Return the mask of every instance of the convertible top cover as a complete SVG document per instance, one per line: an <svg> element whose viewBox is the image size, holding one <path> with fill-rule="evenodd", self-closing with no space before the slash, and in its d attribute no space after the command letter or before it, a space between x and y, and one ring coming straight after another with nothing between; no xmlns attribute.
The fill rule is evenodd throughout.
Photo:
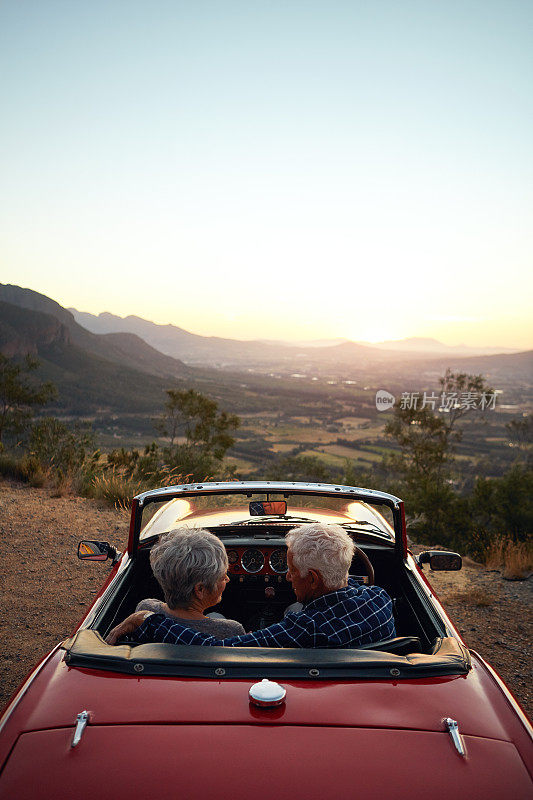
<svg viewBox="0 0 533 800"><path fill-rule="evenodd" d="M96 631L85 629L61 644L66 651L65 660L69 667L89 668L138 675L215 678L298 678L302 679L361 678L418 678L467 674L471 666L467 649L453 637L437 638L431 654L412 653L404 656L370 649L322 649L205 647L190 645L150 644L109 646Z"/></svg>

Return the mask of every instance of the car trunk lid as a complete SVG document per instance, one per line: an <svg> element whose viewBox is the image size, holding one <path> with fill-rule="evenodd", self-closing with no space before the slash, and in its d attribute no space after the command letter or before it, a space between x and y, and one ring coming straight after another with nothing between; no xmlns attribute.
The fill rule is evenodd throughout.
<svg viewBox="0 0 533 800"><path fill-rule="evenodd" d="M234 725L129 725L88 726L78 746L71 747L72 730L58 729L25 733L19 739L0 779L0 790L5 797L27 797L30 786L32 800L64 796L67 786L69 796L80 798L156 797L160 800L186 796L187 800L204 800L208 797L241 798L276 796L277 800L292 800L304 796L307 800L350 797L365 791L389 799L432 795L433 800L448 800L451 790L463 797L520 800L531 797L531 779L513 744L474 736L466 737L467 758L459 757L447 733L362 728Z"/></svg>

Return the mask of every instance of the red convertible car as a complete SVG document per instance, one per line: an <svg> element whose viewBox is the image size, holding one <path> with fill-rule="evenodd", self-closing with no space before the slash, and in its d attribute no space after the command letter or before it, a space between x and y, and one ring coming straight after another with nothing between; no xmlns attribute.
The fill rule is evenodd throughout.
<svg viewBox="0 0 533 800"><path fill-rule="evenodd" d="M378 491L323 484L259 482L230 482L173 486L144 493L133 500L128 548L121 554L106 542L83 541L78 549L81 558L112 561L112 571L94 604L71 638L59 644L37 667L13 697L0 722L0 797L15 800L47 798L202 798L261 798L323 800L364 796L386 798L470 798L517 800L533 797L533 737L530 722L499 677L477 653L468 650L442 608L422 570L425 563L433 570L461 568L458 554L429 550L415 558L408 551L403 504L398 498ZM397 637L386 641L351 649L302 649L192 646L163 644L105 644L108 631L132 612L142 598L162 596L149 564L150 551L160 533L185 527L202 527L218 535L227 550L230 581L216 610L252 631L280 620L295 598L286 577L286 532L307 521L341 524L358 545L351 572L359 581L383 586L393 600Z"/></svg>

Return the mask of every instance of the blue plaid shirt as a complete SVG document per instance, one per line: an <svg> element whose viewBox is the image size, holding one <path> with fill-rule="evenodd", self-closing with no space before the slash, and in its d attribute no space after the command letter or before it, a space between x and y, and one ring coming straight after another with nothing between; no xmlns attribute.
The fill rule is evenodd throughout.
<svg viewBox="0 0 533 800"><path fill-rule="evenodd" d="M308 603L301 611L289 614L280 622L247 634L220 639L185 626L162 614L151 614L129 638L136 643L158 642L176 644L237 647L297 647L301 648L328 647L349 647L373 643L396 636L391 599L381 587L359 585L349 578L349 585L345 588L330 592Z"/></svg>

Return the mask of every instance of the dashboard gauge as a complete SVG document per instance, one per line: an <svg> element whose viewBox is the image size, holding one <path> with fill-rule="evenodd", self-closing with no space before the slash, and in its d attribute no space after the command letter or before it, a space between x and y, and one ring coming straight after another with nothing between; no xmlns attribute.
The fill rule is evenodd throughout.
<svg viewBox="0 0 533 800"><path fill-rule="evenodd" d="M243 554L241 558L241 564L244 570L249 573L258 573L263 568L265 561L263 553L257 549L248 549Z"/></svg>
<svg viewBox="0 0 533 800"><path fill-rule="evenodd" d="M238 559L238 555L237 551L233 550L228 550L227 553L228 563L231 565L237 563Z"/></svg>
<svg viewBox="0 0 533 800"><path fill-rule="evenodd" d="M287 572L288 567L287 565L286 550L282 549L275 549L271 554L269 560L269 564L271 568L274 572L282 574Z"/></svg>

